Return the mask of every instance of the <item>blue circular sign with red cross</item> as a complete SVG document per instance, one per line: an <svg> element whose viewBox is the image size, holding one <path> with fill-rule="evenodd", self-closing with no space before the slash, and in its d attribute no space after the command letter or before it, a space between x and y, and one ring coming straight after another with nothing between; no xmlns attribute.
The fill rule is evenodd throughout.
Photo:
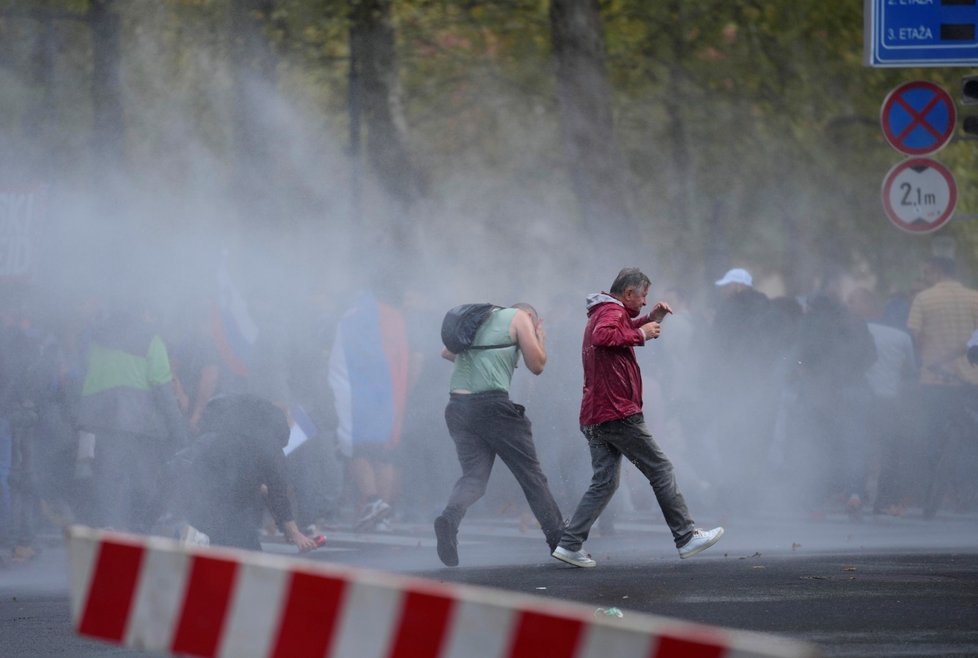
<svg viewBox="0 0 978 658"><path fill-rule="evenodd" d="M936 152L946 145L954 133L956 122L956 109L952 97L940 86L926 81L912 81L899 86L889 93L882 106L881 121L883 132L887 140L896 150L908 155L926 155Z"/></svg>

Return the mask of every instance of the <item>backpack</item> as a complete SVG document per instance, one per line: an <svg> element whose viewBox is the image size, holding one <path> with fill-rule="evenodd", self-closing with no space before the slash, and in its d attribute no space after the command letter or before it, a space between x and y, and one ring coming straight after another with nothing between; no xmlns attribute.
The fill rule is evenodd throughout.
<svg viewBox="0 0 978 658"><path fill-rule="evenodd" d="M493 310L501 307L488 303L477 303L475 304L465 304L454 307L447 312L442 322L441 333L442 342L448 350L454 354L459 354L470 349L495 349L513 346L515 343L472 346L476 334L481 326L489 317Z"/></svg>

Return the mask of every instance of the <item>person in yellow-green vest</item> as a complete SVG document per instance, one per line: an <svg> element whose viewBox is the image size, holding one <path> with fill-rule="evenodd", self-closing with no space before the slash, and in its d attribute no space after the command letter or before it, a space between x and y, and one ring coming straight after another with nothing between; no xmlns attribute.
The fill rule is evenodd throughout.
<svg viewBox="0 0 978 658"><path fill-rule="evenodd" d="M96 525L134 532L148 532L159 514L158 480L162 464L188 442L188 431L177 402L166 346L160 336L154 331L148 310L136 304L112 310L94 331L89 350L78 415L78 429L95 435L94 481Z"/></svg>

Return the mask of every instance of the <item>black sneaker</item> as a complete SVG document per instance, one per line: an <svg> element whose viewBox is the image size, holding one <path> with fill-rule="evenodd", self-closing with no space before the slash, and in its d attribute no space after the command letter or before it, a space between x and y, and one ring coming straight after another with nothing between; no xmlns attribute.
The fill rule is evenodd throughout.
<svg viewBox="0 0 978 658"><path fill-rule="evenodd" d="M437 541L437 552L440 559L446 566L453 567L457 566L459 562L457 546L457 528L450 520L443 516L438 516L434 522L434 528Z"/></svg>

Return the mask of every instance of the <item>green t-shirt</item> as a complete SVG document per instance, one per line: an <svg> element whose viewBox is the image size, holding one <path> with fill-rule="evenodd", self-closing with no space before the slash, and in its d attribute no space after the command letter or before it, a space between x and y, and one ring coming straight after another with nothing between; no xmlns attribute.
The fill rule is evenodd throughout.
<svg viewBox="0 0 978 658"><path fill-rule="evenodd" d="M173 381L167 352L162 339L158 336L153 336L146 355L142 356L116 349L102 347L97 343L92 343L89 349L89 368L83 385L82 396L88 396L117 387L123 387L148 391L153 387L163 385Z"/></svg>
<svg viewBox="0 0 978 658"><path fill-rule="evenodd" d="M478 350L468 350L456 356L449 390L463 390L473 393L489 391L509 391L512 375L518 360L518 348L509 334L509 327L518 309L512 308L495 309L476 334L473 345L489 345L513 343L512 347Z"/></svg>

